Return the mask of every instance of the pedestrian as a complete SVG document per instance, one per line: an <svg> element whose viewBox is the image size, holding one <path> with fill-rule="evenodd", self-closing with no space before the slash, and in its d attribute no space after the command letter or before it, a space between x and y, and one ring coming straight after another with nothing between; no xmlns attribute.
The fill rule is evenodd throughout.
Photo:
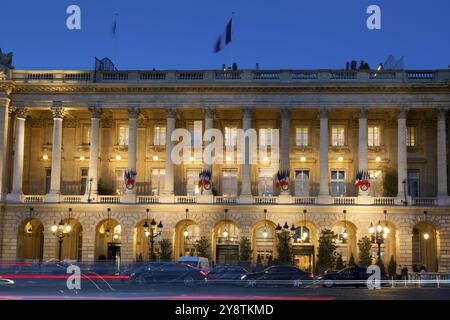
<svg viewBox="0 0 450 320"><path fill-rule="evenodd" d="M408 269L406 265L404 265L401 270L401 280L408 280Z"/></svg>

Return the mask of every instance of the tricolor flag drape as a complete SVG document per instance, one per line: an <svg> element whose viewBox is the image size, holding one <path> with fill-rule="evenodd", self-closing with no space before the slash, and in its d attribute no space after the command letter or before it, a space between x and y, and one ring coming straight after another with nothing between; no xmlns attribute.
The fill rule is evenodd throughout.
<svg viewBox="0 0 450 320"><path fill-rule="evenodd" d="M226 27L225 32L220 35L217 40L214 47L214 53L218 53L219 52L227 45L232 41L232 20L231 18Z"/></svg>

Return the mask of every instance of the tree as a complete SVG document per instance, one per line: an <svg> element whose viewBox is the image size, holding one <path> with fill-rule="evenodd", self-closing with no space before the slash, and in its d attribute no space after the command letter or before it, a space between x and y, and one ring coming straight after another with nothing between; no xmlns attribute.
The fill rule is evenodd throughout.
<svg viewBox="0 0 450 320"><path fill-rule="evenodd" d="M337 270L341 270L344 269L344 263L342 258L342 254L337 254L336 264L336 268Z"/></svg>
<svg viewBox="0 0 450 320"><path fill-rule="evenodd" d="M101 179L99 179L98 182L97 188L99 196L100 195L114 195L114 191L113 189L109 187L107 183Z"/></svg>
<svg viewBox="0 0 450 320"><path fill-rule="evenodd" d="M385 273L385 266L381 258L379 256L377 259L377 265L380 269L380 271L382 274Z"/></svg>
<svg viewBox="0 0 450 320"><path fill-rule="evenodd" d="M353 266L355 265L355 261L354 256L352 251L348 264L349 266Z"/></svg>
<svg viewBox="0 0 450 320"><path fill-rule="evenodd" d="M210 245L209 240L205 237L201 237L201 238L197 240L194 246L197 252L198 256L203 257L210 258Z"/></svg>
<svg viewBox="0 0 450 320"><path fill-rule="evenodd" d="M278 260L277 258L278 263L283 264L291 264L293 260L292 257L293 257L293 253L291 239L292 238L289 232L284 232L284 231L279 234L278 235L278 242L277 246L278 252Z"/></svg>
<svg viewBox="0 0 450 320"><path fill-rule="evenodd" d="M383 183L384 196L389 197L393 197L397 196L398 192L398 184L397 179L398 181L398 175L396 171L392 169L388 169L390 170L387 170L384 176Z"/></svg>
<svg viewBox="0 0 450 320"><path fill-rule="evenodd" d="M359 262L362 267L366 267L372 264L372 258L371 253L372 243L369 237L365 236L358 241L359 255Z"/></svg>
<svg viewBox="0 0 450 320"><path fill-rule="evenodd" d="M172 245L170 240L166 239L162 239L159 244L160 246L160 259L163 260L171 260L172 256Z"/></svg>
<svg viewBox="0 0 450 320"><path fill-rule="evenodd" d="M328 229L324 229L321 233L319 240L318 257L318 265L319 269L328 270L334 268L336 260L336 251L337 247L335 242L336 236L332 230Z"/></svg>
<svg viewBox="0 0 450 320"><path fill-rule="evenodd" d="M239 260L243 262L247 262L251 260L251 256L252 252L250 240L246 237L242 237L240 243Z"/></svg>
<svg viewBox="0 0 450 320"><path fill-rule="evenodd" d="M388 272L391 277L396 277L397 271L397 264L393 256L391 256L388 266Z"/></svg>

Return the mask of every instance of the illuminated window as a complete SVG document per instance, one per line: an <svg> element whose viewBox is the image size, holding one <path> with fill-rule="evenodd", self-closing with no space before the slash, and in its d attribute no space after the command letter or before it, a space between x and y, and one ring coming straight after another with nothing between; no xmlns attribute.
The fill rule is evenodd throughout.
<svg viewBox="0 0 450 320"><path fill-rule="evenodd" d="M91 125L87 124L86 124L82 126L82 144L90 144L90 143Z"/></svg>
<svg viewBox="0 0 450 320"><path fill-rule="evenodd" d="M157 168L153 169L152 170L151 181L152 195L155 196L159 196L164 188L165 173L165 169Z"/></svg>
<svg viewBox="0 0 450 320"><path fill-rule="evenodd" d="M274 173L273 168L261 168L259 169L258 182L258 191L260 196L272 196L273 194L273 189Z"/></svg>
<svg viewBox="0 0 450 320"><path fill-rule="evenodd" d="M263 128L259 129L259 145L262 146L271 146L272 144L272 129L270 128Z"/></svg>
<svg viewBox="0 0 450 320"><path fill-rule="evenodd" d="M200 170L196 169L190 169L186 171L186 195L190 196L194 195L198 195L200 192L198 185L199 177Z"/></svg>
<svg viewBox="0 0 450 320"><path fill-rule="evenodd" d="M166 143L166 127L159 126L155 126L154 129L154 145L157 146L164 146Z"/></svg>
<svg viewBox="0 0 450 320"><path fill-rule="evenodd" d="M237 176L238 172L236 169L225 169L223 170L222 183L222 195L225 196L237 196L238 182Z"/></svg>
<svg viewBox="0 0 450 320"><path fill-rule="evenodd" d="M121 146L128 146L129 140L129 126L125 125L120 125L118 129L118 144Z"/></svg>
<svg viewBox="0 0 450 320"><path fill-rule="evenodd" d="M331 138L332 142L332 146L344 146L345 142L345 131L344 127L332 127Z"/></svg>
<svg viewBox="0 0 450 320"><path fill-rule="evenodd" d="M369 147L373 147L380 146L380 127L376 126L369 126L368 129L368 145Z"/></svg>
<svg viewBox="0 0 450 320"><path fill-rule="evenodd" d="M407 129L406 142L407 146L413 147L416 146L416 127L412 126L408 126Z"/></svg>
<svg viewBox="0 0 450 320"><path fill-rule="evenodd" d="M225 127L225 146L230 147L236 146L237 144L237 128L235 127Z"/></svg>
<svg viewBox="0 0 450 320"><path fill-rule="evenodd" d="M345 172L340 170L335 170L337 171L331 171L331 194L333 197L337 197L342 196L345 194L345 186L346 188L345 181Z"/></svg>
<svg viewBox="0 0 450 320"><path fill-rule="evenodd" d="M308 146L309 140L309 129L306 127L297 127L296 130L296 146Z"/></svg>

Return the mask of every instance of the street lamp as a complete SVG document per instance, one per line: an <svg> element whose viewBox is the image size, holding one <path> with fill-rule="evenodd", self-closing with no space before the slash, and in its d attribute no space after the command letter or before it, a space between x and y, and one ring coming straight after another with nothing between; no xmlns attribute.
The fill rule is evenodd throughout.
<svg viewBox="0 0 450 320"><path fill-rule="evenodd" d="M58 237L58 260L61 261L62 259L62 245L64 237L68 235L72 229L70 225L70 220L72 209L73 208L69 208L68 211L69 211L69 215L68 220L66 225L63 220L62 218L58 224L57 225L55 221L53 225L52 224L51 230L54 236Z"/></svg>
<svg viewBox="0 0 450 320"><path fill-rule="evenodd" d="M149 218L149 211L150 211L147 207L146 211L147 215L147 218L143 226L144 233L147 238L149 238L150 244L149 261L154 260L154 249L155 239L159 238L161 236L163 229L163 225L161 221L158 225L153 217L149 226L148 222Z"/></svg>
<svg viewBox="0 0 450 320"><path fill-rule="evenodd" d="M427 240L431 237L430 236L429 233L425 232L423 235L424 239ZM426 224L427 218L427 213L429 212L425 211L424 210L424 215L425 219L424 220Z"/></svg>
<svg viewBox="0 0 450 320"><path fill-rule="evenodd" d="M383 227L381 223L381 221L380 220L375 228L372 222L371 223L369 228L369 232L371 237L371 241L373 244L377 244L378 248L377 255L377 259L380 260L381 258L381 246L384 242L388 235L390 231L387 225L386 214L387 216L387 210L384 210L385 218L385 226Z"/></svg>
<svg viewBox="0 0 450 320"><path fill-rule="evenodd" d="M32 222L31 224L32 220L32 219L34 208L30 207L29 210L29 226L26 231L28 234L32 234L33 233Z"/></svg>
<svg viewBox="0 0 450 320"><path fill-rule="evenodd" d="M227 228L227 224L225 224L225 226L224 230L222 234L225 239L226 241L229 235L228 229ZM227 212L228 214L228 209L224 209L224 219L226 222Z"/></svg>
<svg viewBox="0 0 450 320"><path fill-rule="evenodd" d="M283 251L284 261L287 262L288 260L288 249L289 241L291 240L292 236L296 229L294 223L290 229L289 226L287 222L286 221L283 227L278 223L277 227L275 228L276 232L283 241L284 245L284 253Z"/></svg>
<svg viewBox="0 0 450 320"><path fill-rule="evenodd" d="M183 234L186 239L189 235L189 233L187 229L188 225L188 217L189 209L185 209L185 228Z"/></svg>
<svg viewBox="0 0 450 320"><path fill-rule="evenodd" d="M264 209L265 221L264 219L265 223L264 230L263 229L263 234L262 234L264 238L267 238L268 237L267 224L267 209Z"/></svg>

